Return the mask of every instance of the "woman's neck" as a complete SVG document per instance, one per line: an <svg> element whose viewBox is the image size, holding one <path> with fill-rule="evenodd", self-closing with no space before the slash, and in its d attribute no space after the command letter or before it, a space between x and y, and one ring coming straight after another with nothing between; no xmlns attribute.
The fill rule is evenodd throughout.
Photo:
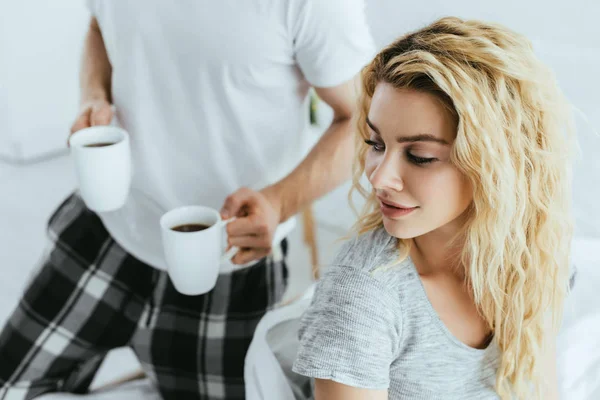
<svg viewBox="0 0 600 400"><path fill-rule="evenodd" d="M448 224L433 231L418 237L412 239L412 246L410 251L410 255L414 262L420 274L426 275L451 274L464 279L464 271L460 259L461 251L464 245L464 238L458 237L463 223L455 220Z"/></svg>

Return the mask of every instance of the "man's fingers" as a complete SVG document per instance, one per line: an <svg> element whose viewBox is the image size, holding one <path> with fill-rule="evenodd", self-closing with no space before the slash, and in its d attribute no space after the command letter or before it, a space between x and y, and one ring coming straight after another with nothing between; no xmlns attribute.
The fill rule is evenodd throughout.
<svg viewBox="0 0 600 400"><path fill-rule="evenodd" d="M83 129L93 126L109 125L113 116L113 108L108 102L100 102L98 103L90 103L86 106L83 106L79 115L71 127L71 134ZM68 140L66 145L69 145Z"/></svg>
<svg viewBox="0 0 600 400"><path fill-rule="evenodd" d="M239 236L235 237L230 237L228 240L228 248L235 246L236 247L248 249L258 249L262 248L268 250L270 250L271 243L269 243L268 238L264 237L250 236Z"/></svg>
<svg viewBox="0 0 600 400"><path fill-rule="evenodd" d="M253 236L260 237L268 235L268 227L265 220L258 215L252 215L248 217L238 218L228 224L226 229L228 237L249 236Z"/></svg>
<svg viewBox="0 0 600 400"><path fill-rule="evenodd" d="M74 133L80 130L91 126L90 117L91 111L91 107L84 109L82 112L73 124L71 128L71 133Z"/></svg>
<svg viewBox="0 0 600 400"><path fill-rule="evenodd" d="M270 253L271 249L241 249L235 256L232 260L232 264L244 264L252 261L261 259L265 257Z"/></svg>
<svg viewBox="0 0 600 400"><path fill-rule="evenodd" d="M91 126L107 125L111 122L113 114L112 108L108 103L103 103L103 104L92 107L91 114L90 118Z"/></svg>

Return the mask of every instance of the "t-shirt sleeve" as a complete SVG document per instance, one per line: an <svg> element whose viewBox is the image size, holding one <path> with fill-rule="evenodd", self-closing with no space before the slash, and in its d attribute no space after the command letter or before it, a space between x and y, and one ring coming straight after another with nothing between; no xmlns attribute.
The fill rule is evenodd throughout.
<svg viewBox="0 0 600 400"><path fill-rule="evenodd" d="M89 12L93 15L95 15L95 9L96 1L94 0L84 0L84 3Z"/></svg>
<svg viewBox="0 0 600 400"><path fill-rule="evenodd" d="M300 346L293 369L298 374L315 378L332 380L347 385L364 389L383 390L389 387L390 366L395 358L401 333L401 319L398 301L384 285L364 271L348 267L332 266L319 283L310 307L302 318L300 332Z"/></svg>
<svg viewBox="0 0 600 400"><path fill-rule="evenodd" d="M311 85L318 87L333 87L349 80L355 76L375 55L375 47L366 20L364 0L304 0L299 8L293 25L294 49L296 60L304 75Z"/></svg>

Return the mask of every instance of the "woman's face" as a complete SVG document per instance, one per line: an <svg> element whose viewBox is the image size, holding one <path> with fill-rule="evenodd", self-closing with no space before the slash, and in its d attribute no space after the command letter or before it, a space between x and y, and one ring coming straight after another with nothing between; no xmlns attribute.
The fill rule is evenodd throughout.
<svg viewBox="0 0 600 400"><path fill-rule="evenodd" d="M450 161L451 148L456 135L456 120L436 96L424 92L397 89L386 83L378 83L373 96L367 122L370 135L368 143L371 147L367 152L365 172L379 200L385 228L389 234L402 239L414 238L439 229L452 235L461 225L461 217L472 201L472 187L468 181Z"/></svg>

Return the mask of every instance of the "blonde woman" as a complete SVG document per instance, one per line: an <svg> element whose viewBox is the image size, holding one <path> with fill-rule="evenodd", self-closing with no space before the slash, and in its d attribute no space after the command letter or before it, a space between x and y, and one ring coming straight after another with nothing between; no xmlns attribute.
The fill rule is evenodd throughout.
<svg viewBox="0 0 600 400"><path fill-rule="evenodd" d="M319 284L311 307L302 319L300 351L293 370L315 379L316 400L389 399L461 399L557 398L554 342L568 285L571 232L569 167L569 112L552 75L536 58L527 39L501 26L446 17L425 28L404 36L383 50L363 72L363 89L354 185L368 200L357 226L358 236L346 244ZM371 183L368 190L359 184L363 173Z"/></svg>

